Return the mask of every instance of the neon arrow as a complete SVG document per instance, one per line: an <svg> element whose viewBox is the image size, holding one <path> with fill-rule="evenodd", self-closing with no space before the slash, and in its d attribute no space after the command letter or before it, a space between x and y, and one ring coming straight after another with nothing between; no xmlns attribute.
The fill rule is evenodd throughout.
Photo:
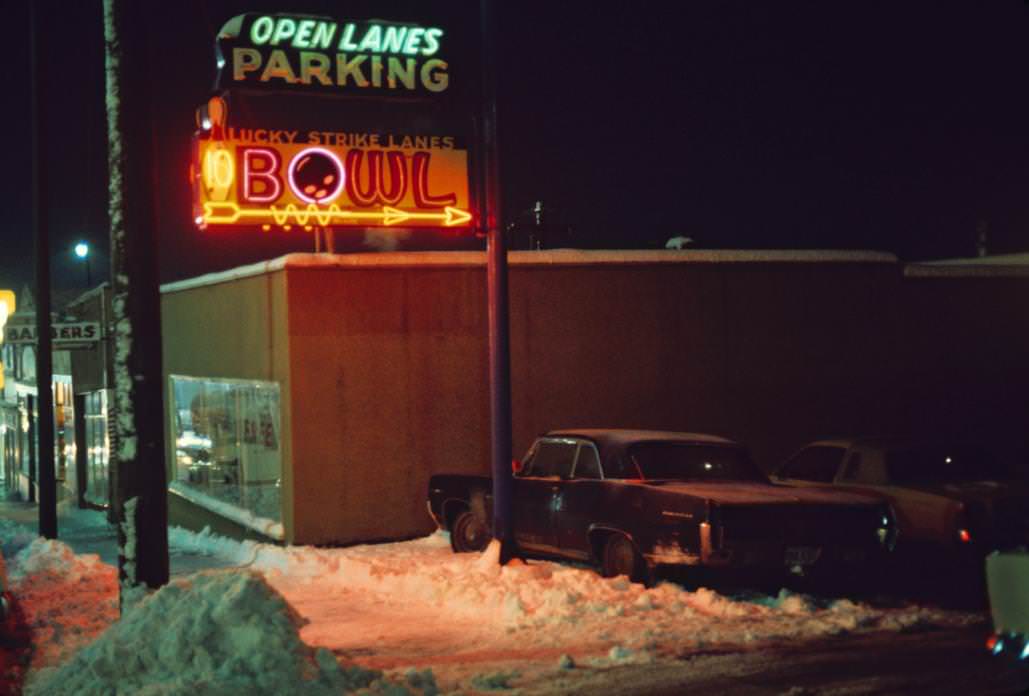
<svg viewBox="0 0 1029 696"><path fill-rule="evenodd" d="M446 206L442 212L407 211L385 206L378 210L345 209L333 204L327 207L321 207L311 204L301 208L292 203L280 208L241 208L236 202L209 202L204 203L203 223L215 225L229 225L247 221L258 222L273 222L279 226L294 222L299 225L307 225L313 222L323 226L331 223L340 224L361 224L365 221L386 226L391 226L407 221L436 221L443 226L450 227L468 224L472 218L471 212Z"/></svg>

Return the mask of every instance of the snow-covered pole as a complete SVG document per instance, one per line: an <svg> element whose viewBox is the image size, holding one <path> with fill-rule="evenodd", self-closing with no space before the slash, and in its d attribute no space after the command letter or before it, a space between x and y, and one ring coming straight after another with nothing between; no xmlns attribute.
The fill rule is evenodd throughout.
<svg viewBox="0 0 1029 696"><path fill-rule="evenodd" d="M154 588L168 582L167 498L163 438L163 402L159 291L157 277L155 189L147 48L147 3L136 0L103 0L104 18L113 324L115 441L111 459L113 510L118 523L120 584L123 606L126 592L143 586Z"/></svg>
<svg viewBox="0 0 1029 696"><path fill-rule="evenodd" d="M512 515L512 431L509 322L508 267L506 238L501 219L497 125L496 74L496 16L493 0L480 0L483 74L482 85L482 200L480 220L487 239L488 314L491 414L491 448L493 507L493 532L495 543L499 543L499 559L502 566L513 556Z"/></svg>
<svg viewBox="0 0 1029 696"><path fill-rule="evenodd" d="M42 84L45 77L46 49L42 41L46 33L39 25L45 8L40 7L42 0L34 0L30 7L30 18L33 114L31 143L33 167L32 188L36 266L36 322L37 334L36 357L36 373L38 416L37 420L39 505L39 532L44 538L53 539L57 538L56 481L54 451L54 419L52 381L52 364L49 220L48 214L46 153L41 143L41 133L45 126L46 91Z"/></svg>

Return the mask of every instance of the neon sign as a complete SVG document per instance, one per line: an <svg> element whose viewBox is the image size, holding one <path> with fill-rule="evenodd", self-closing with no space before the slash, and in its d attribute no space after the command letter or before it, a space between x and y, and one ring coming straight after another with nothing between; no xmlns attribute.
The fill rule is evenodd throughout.
<svg viewBox="0 0 1029 696"><path fill-rule="evenodd" d="M440 56L445 32L441 28L374 21L355 22L303 16L244 14L229 20L219 33L217 43L218 88L248 87L289 88L332 90L340 93L373 91L409 95L413 93L440 94L450 86L449 63Z"/></svg>
<svg viewBox="0 0 1029 696"><path fill-rule="evenodd" d="M197 138L194 156L194 216L198 227L254 225L265 229L322 226L468 227L473 223L469 207L467 152L456 147L454 138L371 134L330 134L318 131L228 130L229 139ZM342 141L361 145L336 145Z"/></svg>

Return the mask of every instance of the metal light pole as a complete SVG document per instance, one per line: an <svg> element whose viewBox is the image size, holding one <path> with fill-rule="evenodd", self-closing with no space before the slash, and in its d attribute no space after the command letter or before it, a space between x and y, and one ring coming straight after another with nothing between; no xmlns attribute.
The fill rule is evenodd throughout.
<svg viewBox="0 0 1029 696"><path fill-rule="evenodd" d="M36 356L36 374L38 417L36 433L38 438L39 533L47 539L57 538L56 490L52 378L51 303L49 257L50 252L47 189L47 171L45 154L41 145L41 132L45 127L45 93L40 82L45 75L46 49L43 43L46 32L40 27L41 15L47 14L41 0L30 2L31 65L32 105L33 112L31 145L33 168L32 187L36 264L36 325L37 333Z"/></svg>
<svg viewBox="0 0 1029 696"><path fill-rule="evenodd" d="M488 310L491 413L491 462L493 489L493 538L500 543L500 565L504 564L515 554L511 527L512 493L513 483L511 466L512 452L512 435L507 244L501 221L496 92L496 52L497 20L493 0L480 0L483 75L482 82L482 202L480 220L487 238Z"/></svg>
<svg viewBox="0 0 1029 696"><path fill-rule="evenodd" d="M82 241L77 243L74 248L74 252L76 256L84 261L86 274L86 288L89 289L91 285L91 278L89 260L90 247L87 242Z"/></svg>

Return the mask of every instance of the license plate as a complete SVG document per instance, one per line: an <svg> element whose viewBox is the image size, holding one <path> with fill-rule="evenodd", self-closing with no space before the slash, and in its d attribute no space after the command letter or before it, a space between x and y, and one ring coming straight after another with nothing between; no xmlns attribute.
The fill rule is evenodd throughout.
<svg viewBox="0 0 1029 696"><path fill-rule="evenodd" d="M798 565L805 566L814 564L818 559L821 552L821 548L815 547L788 547L785 552L785 563L791 566Z"/></svg>

